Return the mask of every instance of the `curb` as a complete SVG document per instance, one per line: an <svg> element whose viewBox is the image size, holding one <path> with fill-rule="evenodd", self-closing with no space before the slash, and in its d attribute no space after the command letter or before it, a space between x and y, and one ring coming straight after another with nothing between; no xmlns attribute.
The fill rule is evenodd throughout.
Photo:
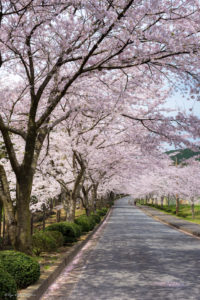
<svg viewBox="0 0 200 300"><path fill-rule="evenodd" d="M151 214L151 212L145 210L145 208L140 207L136 206L140 209L147 215L158 221L159 221L169 226L179 230L187 234L193 235L195 237L199 238L200 236L200 229L199 227L199 231L195 231L189 228L187 228L187 224L183 225L180 225L173 222L167 221L161 217ZM198 227L198 224L188 222L188 225L197 225ZM168 215L171 217L174 217L170 215ZM185 221L183 220L183 222L187 222ZM166 216L168 216L167 213ZM182 219L177 219L180 220Z"/></svg>
<svg viewBox="0 0 200 300"><path fill-rule="evenodd" d="M71 248L67 253L65 256L60 259L58 259L56 263L41 275L38 281L34 284L25 289L20 291L17 298L19 300L37 300L41 298L44 293L48 288L60 274L63 270L73 259L78 253L92 237L96 232L103 224L107 219L113 211L113 207L111 207L101 222L88 234L87 238L83 241L79 241L73 246Z"/></svg>

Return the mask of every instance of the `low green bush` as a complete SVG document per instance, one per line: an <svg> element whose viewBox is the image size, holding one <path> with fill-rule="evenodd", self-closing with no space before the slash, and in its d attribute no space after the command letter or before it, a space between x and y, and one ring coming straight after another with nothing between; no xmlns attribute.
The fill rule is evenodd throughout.
<svg viewBox="0 0 200 300"><path fill-rule="evenodd" d="M101 219L101 217L97 214L92 213L91 215L94 219L96 223L96 224L100 223Z"/></svg>
<svg viewBox="0 0 200 300"><path fill-rule="evenodd" d="M8 250L4 251L0 251L0 262L4 269L14 278L18 288L25 288L30 285L34 283L39 279L40 275L40 267L38 262L33 258L23 253L11 250Z"/></svg>
<svg viewBox="0 0 200 300"><path fill-rule="evenodd" d="M59 243L61 243L61 241L57 242L58 239L62 239L62 246L63 244L63 237L61 233L59 231L58 233L54 231L50 232L51 231L47 232L40 231L40 232L35 233L32 238L33 251L35 255L39 256L42 252L51 252L56 251L59 246ZM61 235L61 237L55 237L59 235L57 234Z"/></svg>
<svg viewBox="0 0 200 300"><path fill-rule="evenodd" d="M88 218L90 226L90 230L92 230L96 225L96 221L93 215L89 215L91 216L88 216Z"/></svg>
<svg viewBox="0 0 200 300"><path fill-rule="evenodd" d="M58 231L45 231L46 234L49 235L55 239L57 247L59 247L63 246L64 242L64 238L62 233Z"/></svg>
<svg viewBox="0 0 200 300"><path fill-rule="evenodd" d="M55 223L51 225L49 225L46 229L46 231L57 231L61 232L64 238L64 244L68 243L75 242L77 239L81 234L81 228L76 224L72 222L58 222L60 223Z"/></svg>
<svg viewBox="0 0 200 300"><path fill-rule="evenodd" d="M15 281L13 277L6 271L5 270L1 265L0 268L0 299L2 300L6 300L10 299L14 300L17 299L17 286Z"/></svg>
<svg viewBox="0 0 200 300"><path fill-rule="evenodd" d="M106 207L103 208L99 210L98 208L96 211L97 214L101 217L105 216L108 210L108 208L104 208Z"/></svg>
<svg viewBox="0 0 200 300"><path fill-rule="evenodd" d="M83 232L87 232L93 229L95 226L98 220L99 223L99 216L92 215L88 216L84 215L83 215L79 216L79 217L75 219L75 223L79 225L81 228Z"/></svg>
<svg viewBox="0 0 200 300"><path fill-rule="evenodd" d="M82 215L75 219L75 223L79 225L80 226L82 231L85 232L87 232L91 230L90 227L91 227L88 217L84 215Z"/></svg>
<svg viewBox="0 0 200 300"><path fill-rule="evenodd" d="M189 216L189 214L180 212L179 211L178 216L185 218Z"/></svg>

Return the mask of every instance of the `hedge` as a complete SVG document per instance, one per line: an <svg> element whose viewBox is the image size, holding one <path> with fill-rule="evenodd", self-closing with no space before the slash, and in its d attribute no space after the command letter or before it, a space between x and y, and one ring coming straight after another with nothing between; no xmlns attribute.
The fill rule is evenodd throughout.
<svg viewBox="0 0 200 300"><path fill-rule="evenodd" d="M30 285L34 283L39 279L40 275L40 267L37 261L36 261L31 257L23 253L11 250L8 250L4 251L0 251L0 262L3 267L14 279L17 285L17 288L25 288Z"/></svg>
<svg viewBox="0 0 200 300"><path fill-rule="evenodd" d="M79 225L81 228L83 232L87 232L91 230L95 227L96 223L96 217L95 219L94 215L89 216L83 215L79 216L79 217L75 219L75 223Z"/></svg>
<svg viewBox="0 0 200 300"><path fill-rule="evenodd" d="M55 240L56 242L57 247L59 247L63 246L64 242L64 238L62 233L58 231L46 231L45 233L48 235L52 236Z"/></svg>
<svg viewBox="0 0 200 300"><path fill-rule="evenodd" d="M96 212L100 217L105 216L108 210L109 209L105 207L101 209L97 209Z"/></svg>
<svg viewBox="0 0 200 300"><path fill-rule="evenodd" d="M83 215L84 216L80 216L75 219L75 223L79 225L81 228L83 232L87 232L90 231L90 225L89 221L87 217Z"/></svg>
<svg viewBox="0 0 200 300"><path fill-rule="evenodd" d="M57 231L50 231L44 232L40 231L40 232L35 233L32 238L33 240L33 250L34 254L39 255L43 252L52 252L57 250L57 248L63 245L64 239L62 233L61 233Z"/></svg>
<svg viewBox="0 0 200 300"><path fill-rule="evenodd" d="M72 222L58 222L60 223L55 223L51 225L49 225L46 229L46 231L58 231L62 233L64 238L64 244L69 243L71 243L77 241L77 238L80 237L82 231L81 230L80 226Z"/></svg>
<svg viewBox="0 0 200 300"><path fill-rule="evenodd" d="M14 300L17 299L17 286L15 281L13 277L6 271L0 265L0 299L2 300L6 300L10 299Z"/></svg>
<svg viewBox="0 0 200 300"><path fill-rule="evenodd" d="M97 225L99 222L100 224L101 218L98 214L94 214L92 213L91 215L94 219Z"/></svg>

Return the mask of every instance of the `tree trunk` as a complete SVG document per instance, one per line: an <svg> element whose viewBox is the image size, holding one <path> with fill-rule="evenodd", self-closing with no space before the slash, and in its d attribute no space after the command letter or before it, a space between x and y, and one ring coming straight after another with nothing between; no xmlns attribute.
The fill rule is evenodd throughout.
<svg viewBox="0 0 200 300"><path fill-rule="evenodd" d="M161 196L161 208L163 208L163 206L164 196Z"/></svg>
<svg viewBox="0 0 200 300"><path fill-rule="evenodd" d="M46 221L46 207L44 203L43 205L43 231L45 231Z"/></svg>
<svg viewBox="0 0 200 300"><path fill-rule="evenodd" d="M191 206L192 215L192 219L196 218L195 217L194 203L193 200Z"/></svg>
<svg viewBox="0 0 200 300"><path fill-rule="evenodd" d="M12 201L11 200L10 192L6 174L3 166L0 163L0 199L2 204L3 202L4 212L3 211L5 220L4 225L4 227L6 222L8 232L7 233L14 249L16 246L16 240L17 224L15 216L15 213ZM5 236L5 231L4 233L4 238Z"/></svg>
<svg viewBox="0 0 200 300"><path fill-rule="evenodd" d="M76 199L73 198L71 194L70 196L70 198L69 205L70 203L69 207L69 211L67 219L67 221L72 222L75 220L76 203Z"/></svg>
<svg viewBox="0 0 200 300"><path fill-rule="evenodd" d="M83 199L82 203L83 201L83 205L85 209L87 217L88 216L89 216L91 212L90 207L88 195L89 191L89 189L84 187L83 185L82 187Z"/></svg>
<svg viewBox="0 0 200 300"><path fill-rule="evenodd" d="M17 183L16 191L17 201L16 214L17 212L17 238L16 245L15 249L17 250L31 255L32 253L32 246L31 225L31 214L29 206L30 206L30 198L32 186L32 180L31 176L25 175L20 178L20 182Z"/></svg>
<svg viewBox="0 0 200 300"><path fill-rule="evenodd" d="M0 199L0 238L2 234L2 223L3 209L3 203Z"/></svg>
<svg viewBox="0 0 200 300"><path fill-rule="evenodd" d="M73 222L75 219L76 202L76 201L73 197L71 192L70 191L70 195L66 195L66 198L64 204L64 208L66 212L66 221L71 222Z"/></svg>
<svg viewBox="0 0 200 300"><path fill-rule="evenodd" d="M170 203L170 196L168 194L167 200L167 204L169 209Z"/></svg>
<svg viewBox="0 0 200 300"><path fill-rule="evenodd" d="M179 211L179 198L177 194L176 196L176 215L178 215Z"/></svg>
<svg viewBox="0 0 200 300"><path fill-rule="evenodd" d="M59 223L61 218L61 212L62 211L58 210L56 212L56 222Z"/></svg>

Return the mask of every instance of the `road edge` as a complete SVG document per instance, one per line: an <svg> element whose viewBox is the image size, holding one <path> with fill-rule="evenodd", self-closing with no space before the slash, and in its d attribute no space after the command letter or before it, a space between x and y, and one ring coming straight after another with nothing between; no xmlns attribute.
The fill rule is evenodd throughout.
<svg viewBox="0 0 200 300"><path fill-rule="evenodd" d="M156 216L152 214L150 212L139 206L136 207L138 208L144 212L147 215L160 222L180 231L193 236L197 238L200 238L200 229L199 227L199 231L194 231L189 228L186 228L187 225L183 226L179 225L180 224L176 224L173 222L169 222L164 219L161 218L163 217ZM190 224L198 225L198 224L187 222ZM184 219L183 221L185 222ZM178 220L180 220L179 218Z"/></svg>

